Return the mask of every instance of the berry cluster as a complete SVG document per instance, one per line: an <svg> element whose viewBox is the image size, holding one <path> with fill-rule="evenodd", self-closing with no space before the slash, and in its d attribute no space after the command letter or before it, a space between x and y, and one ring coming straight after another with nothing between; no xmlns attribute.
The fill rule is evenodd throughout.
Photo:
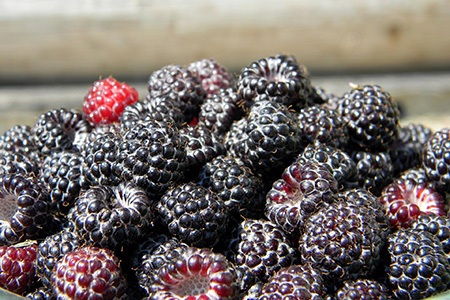
<svg viewBox="0 0 450 300"><path fill-rule="evenodd" d="M97 81L88 89L80 108L55 108L39 116L34 126L16 125L0 135L0 286L30 299L246 299L421 299L446 291L450 286L450 216L447 194L450 190L450 129L432 130L420 124L401 124L402 118L395 99L379 85L351 85L343 95L335 95L314 84L306 68L292 55L277 54L259 59L244 67L236 76L214 59L204 59L185 65L168 65L149 74L147 95L140 97L134 88L111 77Z"/></svg>

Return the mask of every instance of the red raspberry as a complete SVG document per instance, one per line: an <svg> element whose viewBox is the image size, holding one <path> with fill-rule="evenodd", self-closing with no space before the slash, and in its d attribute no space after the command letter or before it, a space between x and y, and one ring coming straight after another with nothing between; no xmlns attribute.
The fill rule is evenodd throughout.
<svg viewBox="0 0 450 300"><path fill-rule="evenodd" d="M58 299L122 299L126 298L126 282L119 266L119 260L110 249L86 246L67 253L57 262L53 270L51 281L53 287L57 295Z"/></svg>
<svg viewBox="0 0 450 300"><path fill-rule="evenodd" d="M418 218L422 214L433 214L441 216L445 215L445 202L443 196L432 187L424 182L417 183L414 179L396 179L394 182L385 187L378 199L385 208L390 221L391 226L396 227L408 227L410 223Z"/></svg>
<svg viewBox="0 0 450 300"><path fill-rule="evenodd" d="M118 121L126 106L128 106L137 102L139 98L137 90L125 83L119 82L112 77L110 77L94 82L84 99L83 107L83 111L89 121L95 125L102 124L109 124Z"/></svg>
<svg viewBox="0 0 450 300"><path fill-rule="evenodd" d="M33 245L15 246L0 246L0 286L12 292L19 294L23 294L29 291L36 278L35 275L35 265L37 244L31 244Z"/></svg>

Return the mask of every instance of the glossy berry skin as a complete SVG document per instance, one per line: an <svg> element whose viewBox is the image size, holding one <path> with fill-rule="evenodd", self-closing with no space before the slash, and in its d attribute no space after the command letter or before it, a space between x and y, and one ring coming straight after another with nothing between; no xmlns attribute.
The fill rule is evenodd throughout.
<svg viewBox="0 0 450 300"><path fill-rule="evenodd" d="M101 299L125 299L126 284L119 265L119 260L111 251L107 249L88 246L77 249L64 255L56 264L51 279L52 286L57 295L58 299L84 299L88 300Z"/></svg>
<svg viewBox="0 0 450 300"><path fill-rule="evenodd" d="M182 124L185 122L183 113L178 102L170 96L160 96L158 97L153 97L150 99L145 98L125 108L120 118L120 126L123 131L130 129L139 122L143 121L145 122L150 120L161 121L168 123L172 123L175 127L182 127Z"/></svg>
<svg viewBox="0 0 450 300"><path fill-rule="evenodd" d="M226 89L232 86L233 82L233 77L224 66L214 59L210 58L209 59L205 58L191 63L186 68L195 76L199 79L202 87L206 92L208 97L212 95L216 94L222 89Z"/></svg>
<svg viewBox="0 0 450 300"><path fill-rule="evenodd" d="M48 227L51 219L50 202L50 198L46 190L42 188L34 177L28 177L18 174L8 174L0 177L0 217L0 245L8 245L23 241L27 239L34 239L43 234Z"/></svg>
<svg viewBox="0 0 450 300"><path fill-rule="evenodd" d="M45 239L38 244L36 260L36 273L43 287L50 288L51 290L51 277L54 267L58 260L62 258L67 253L72 251L81 246L81 242L76 234L67 230L63 230L52 235L47 236Z"/></svg>
<svg viewBox="0 0 450 300"><path fill-rule="evenodd" d="M443 128L432 135L426 144L423 150L423 166L430 181L434 182L438 189L446 192L450 192L450 128Z"/></svg>
<svg viewBox="0 0 450 300"><path fill-rule="evenodd" d="M4 132L0 137L0 149L12 153L19 153L28 157L35 157L38 152L38 149L34 142L33 138L32 129L29 125L15 125Z"/></svg>
<svg viewBox="0 0 450 300"><path fill-rule="evenodd" d="M136 270L136 278L139 286L143 294L148 295L153 292L155 292L154 287L155 288L154 284L158 279L158 275L161 268L171 261L182 256L185 251L190 247L186 244L181 242L176 238L163 234L151 235L146 241L139 244L135 252L133 253L132 268Z"/></svg>
<svg viewBox="0 0 450 300"><path fill-rule="evenodd" d="M327 205L335 201L338 190L338 183L329 169L323 165L313 162L299 163L301 162L295 162L285 169L281 179L276 180L273 184L272 189L267 193L265 211L266 217L274 223L278 225L286 232L290 234L299 234L303 229L305 223L308 217Z"/></svg>
<svg viewBox="0 0 450 300"><path fill-rule="evenodd" d="M222 89L213 95L209 96L201 106L199 114L199 124L203 124L216 134L223 137L229 129L234 121L240 119L244 114L244 110L240 96L234 88L229 88L227 89Z"/></svg>
<svg viewBox="0 0 450 300"><path fill-rule="evenodd" d="M254 103L250 109L248 117L235 122L230 129L225 139L225 144L230 154L240 158L251 167L254 172L262 174L266 173L273 174L278 169L284 169L288 161L290 162L295 154L301 149L301 137L295 114L286 106L278 102L266 100L261 100Z"/></svg>
<svg viewBox="0 0 450 300"><path fill-rule="evenodd" d="M390 263L387 267L388 285L393 295L398 299L423 299L431 296L446 290L450 282L450 266L443 250L442 246L437 237L434 237L429 231L406 228L402 228L388 236L388 251L390 259Z"/></svg>
<svg viewBox="0 0 450 300"><path fill-rule="evenodd" d="M68 218L75 226L77 235L85 242L92 245L118 250L122 247L128 247L135 244L151 230L154 213L153 204L145 192L134 184L129 182L123 182L116 187L106 186L93 186L80 195L70 213Z"/></svg>
<svg viewBox="0 0 450 300"><path fill-rule="evenodd" d="M392 181L393 177L394 171L391 159L388 153L382 152L354 151L349 154L356 164L357 181L359 186L360 187L368 190L375 195L379 196L383 188Z"/></svg>
<svg viewBox="0 0 450 300"><path fill-rule="evenodd" d="M429 232L439 239L442 245L444 251L450 263L450 218L447 216L440 216L433 214L423 214L418 217L415 221L410 224L410 228L418 230L424 230Z"/></svg>
<svg viewBox="0 0 450 300"><path fill-rule="evenodd" d="M264 284L258 296L257 300L272 300L295 299L325 299L326 293L324 281L319 271L308 265L293 265L288 267L284 267L274 274L266 284Z"/></svg>
<svg viewBox="0 0 450 300"><path fill-rule="evenodd" d="M330 109L325 106L317 106L308 106L301 109L298 114L298 121L302 136L303 144L307 145L311 143L318 143L325 144L343 149L348 145L349 135L344 120L336 110Z"/></svg>
<svg viewBox="0 0 450 300"><path fill-rule="evenodd" d="M36 244L22 247L8 246L0 246L0 287L4 288L12 292L19 294L23 294L29 291L36 278L35 279L36 266L35 268L36 254Z"/></svg>
<svg viewBox="0 0 450 300"><path fill-rule="evenodd" d="M204 165L198 177L199 184L208 188L217 193L229 208L230 212L234 214L239 214L243 216L256 218L262 215L265 203L265 187L262 179L254 174L249 167L245 166L241 160L237 158L229 156L219 156Z"/></svg>
<svg viewBox="0 0 450 300"><path fill-rule="evenodd" d="M383 231L373 211L364 206L360 206L355 203L343 201L337 201L313 214L305 223L305 233L300 237L299 248L303 264L310 263L321 272L328 286L338 285L347 280L353 280L365 276L371 276L375 271L380 261L382 252L384 248Z"/></svg>
<svg viewBox="0 0 450 300"><path fill-rule="evenodd" d="M88 121L95 125L111 123L118 121L126 106L130 105L138 101L139 97L137 90L125 83L118 82L115 78L109 77L94 82L84 99L83 107L83 111L86 116Z"/></svg>
<svg viewBox="0 0 450 300"><path fill-rule="evenodd" d="M356 85L352 85L352 89L348 92L344 94L338 105L337 109L346 122L350 138L350 147L355 147L365 151L369 150L374 151L384 151L390 147L397 137L399 125L399 112L397 104L390 94L377 85L366 85L362 86Z"/></svg>
<svg viewBox="0 0 450 300"><path fill-rule="evenodd" d="M290 55L277 54L279 55L262 58L243 68L239 76L237 84L237 88L242 98L247 102L257 102L258 96L265 96L276 102L282 103L288 106L292 106L298 108L305 106L307 99L312 92L312 89L308 71L304 66L300 66L294 57Z"/></svg>
<svg viewBox="0 0 450 300"><path fill-rule="evenodd" d="M389 184L383 191L381 195L378 199L381 204L385 207L387 215L389 216L391 226L396 227L408 227L410 223L418 218L422 214L435 214L441 216L445 215L445 202L443 196L433 188L424 183L418 183L412 179L396 179L393 183Z"/></svg>
<svg viewBox="0 0 450 300"><path fill-rule="evenodd" d="M432 134L432 130L420 124L409 123L408 125L399 127L398 135L388 151L394 167L394 174L398 174L412 168L422 165L422 158L423 148Z"/></svg>
<svg viewBox="0 0 450 300"><path fill-rule="evenodd" d="M61 151L45 158L42 165L42 169L40 179L41 183L50 193L50 198L55 215L66 215L74 204L81 190L88 188L87 180L82 176L83 158L79 152Z"/></svg>
<svg viewBox="0 0 450 300"><path fill-rule="evenodd" d="M311 162L315 162L324 166L330 170L337 181L339 190L344 190L352 186L356 186L357 175L356 164L345 151L335 147L320 143L309 144L297 157L297 161L301 163Z"/></svg>
<svg viewBox="0 0 450 300"><path fill-rule="evenodd" d="M386 300L390 299L389 292L388 288L383 284L374 280L366 279L358 279L353 281L345 281L343 285L336 293L337 299L360 300Z"/></svg>
<svg viewBox="0 0 450 300"><path fill-rule="evenodd" d="M206 248L200 248L190 247L179 257L171 261L162 267L159 272L159 278L155 285L156 292L152 293L148 299L155 300L176 300L180 299L191 300L219 300L236 299L237 293L237 276L234 268L224 255L212 251Z"/></svg>
<svg viewBox="0 0 450 300"><path fill-rule="evenodd" d="M229 210L225 203L218 195L207 188L193 183L183 183L167 191L161 198L157 205L157 209L165 225L171 234L187 244L191 246L200 247L212 247L218 243L222 235L226 232L229 219Z"/></svg>
<svg viewBox="0 0 450 300"><path fill-rule="evenodd" d="M40 155L45 156L49 155L52 153L67 150L76 150L78 138L87 134L92 130L92 126L87 120L84 114L76 110L72 109L61 108L59 109L52 109L40 115L34 126L32 127L33 141L37 148Z"/></svg>
<svg viewBox="0 0 450 300"><path fill-rule="evenodd" d="M186 68L179 65L174 65L173 64L164 66L160 69L152 72L148 80L148 92L147 99L150 100L156 97L168 96L176 100L185 117L185 121L189 123L197 117L201 105L206 97L206 91L203 89L199 78Z"/></svg>
<svg viewBox="0 0 450 300"><path fill-rule="evenodd" d="M248 219L241 222L236 231L233 232L232 237L229 241L226 250L227 257L234 263L238 274L239 282L239 286L242 291L248 290L251 286L260 281L264 283L276 272L283 267L289 266L297 262L298 254L296 250L292 245L287 235L277 226L271 222L264 219Z"/></svg>

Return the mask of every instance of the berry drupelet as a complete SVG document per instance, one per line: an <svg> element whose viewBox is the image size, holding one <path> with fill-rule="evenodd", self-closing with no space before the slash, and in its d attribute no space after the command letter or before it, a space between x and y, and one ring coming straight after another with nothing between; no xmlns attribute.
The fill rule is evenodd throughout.
<svg viewBox="0 0 450 300"><path fill-rule="evenodd" d="M164 66L160 69L152 72L148 80L148 92L147 99L150 100L156 97L164 96L168 96L176 100L185 117L185 121L189 123L198 117L200 107L206 97L206 92L202 86L199 78L194 75L191 71L186 68L179 65L174 65L173 64Z"/></svg>
<svg viewBox="0 0 450 300"><path fill-rule="evenodd" d="M258 101L251 108L248 117L237 123L236 126L232 126L225 139L225 144L230 154L240 158L251 167L254 172L260 174L272 173L278 169L284 169L288 161L290 162L295 155L301 148L300 131L297 124L295 114L282 104L274 101Z"/></svg>
<svg viewBox="0 0 450 300"><path fill-rule="evenodd" d="M76 141L79 136L88 133L92 130L92 127L85 117L85 115L77 111L64 108L53 109L41 114L32 129L34 143L39 151L40 155L48 155L56 151L71 150L75 148Z"/></svg>
<svg viewBox="0 0 450 300"><path fill-rule="evenodd" d="M37 245L34 243L30 244L24 243L23 245L5 246L0 246L0 287L17 294L21 294L22 295L30 291L36 281L36 268L35 264L36 260L36 251Z"/></svg>
<svg viewBox="0 0 450 300"><path fill-rule="evenodd" d="M271 300L294 299L326 299L327 294L324 282L320 272L309 265L293 265L288 267L284 267L276 272L262 287L260 292L257 294L256 299L261 300ZM253 298L245 298L249 300Z"/></svg>
<svg viewBox="0 0 450 300"><path fill-rule="evenodd" d="M343 95L338 104L337 110L346 122L350 139L350 147L356 147L361 150L384 151L389 148L396 139L398 134L399 122L399 111L396 103L390 94L377 85L351 85L352 89Z"/></svg>
<svg viewBox="0 0 450 300"><path fill-rule="evenodd" d="M108 77L94 82L92 86L87 93L84 99L83 108L83 112L89 122L95 126L101 124L107 124L117 122L126 107L138 101L139 97L138 91L134 88L127 84L119 81L112 77Z"/></svg>
<svg viewBox="0 0 450 300"><path fill-rule="evenodd" d="M357 186L357 175L356 164L345 151L335 147L319 143L315 143L307 146L297 157L297 162L303 164L309 162L314 162L318 164L323 165L329 169L338 183L339 190L343 190L348 188Z"/></svg>
<svg viewBox="0 0 450 300"><path fill-rule="evenodd" d="M83 148L82 154L84 163L83 162L82 176L85 177L88 182L91 186L98 185L117 185L123 180L116 171L116 165L119 154L119 143L122 141L121 136L113 132L108 132L103 134L94 136L92 141L87 141Z"/></svg>
<svg viewBox="0 0 450 300"><path fill-rule="evenodd" d="M221 237L226 231L229 220L229 210L225 203L218 195L207 188L193 183L183 183L168 190L161 198L157 205L157 209L163 221L164 225L174 237L191 246L198 247L212 247L218 243Z"/></svg>
<svg viewBox="0 0 450 300"><path fill-rule="evenodd" d="M349 300L387 300L391 299L388 288L382 283L369 279L358 279L350 281L345 281L336 293L336 299Z"/></svg>
<svg viewBox="0 0 450 300"><path fill-rule="evenodd" d="M46 190L45 191L34 177L25 177L19 174L8 174L0 177L0 245L7 245L12 244L29 239L34 239L45 233L52 218L50 206L50 198Z"/></svg>
<svg viewBox="0 0 450 300"><path fill-rule="evenodd" d="M115 251L119 251L127 247L135 245L151 231L153 224L155 214L153 201L149 199L145 191L133 184L124 182L116 186L94 186L82 193L69 213L69 221L72 222L75 232L84 243L95 246L109 248Z"/></svg>
<svg viewBox="0 0 450 300"><path fill-rule="evenodd" d="M52 209L56 215L66 215L73 206L81 190L89 188L88 182L82 174L84 161L82 156L79 152L65 151L61 151L45 158L42 165L42 170L40 179L41 183L50 193L50 199L52 203Z"/></svg>
<svg viewBox="0 0 450 300"><path fill-rule="evenodd" d="M352 203L358 206L363 206L373 213L373 215L378 222L382 233L381 235L383 241L387 236L392 230L391 226L390 219L383 204L379 201L377 197L365 189L361 188L357 188L353 189L349 189L342 191L338 194L338 198L344 201Z"/></svg>
<svg viewBox="0 0 450 300"><path fill-rule="evenodd" d="M308 99L312 92L312 88L308 72L305 66L300 66L294 56L281 54L262 58L243 68L239 76L237 83L237 89L243 100L248 103L258 102L257 97L262 95L274 101L288 106L292 106L298 109L305 106Z"/></svg>
<svg viewBox="0 0 450 300"><path fill-rule="evenodd" d="M47 236L38 244L36 262L36 272L43 287L51 288L51 278L55 264L66 254L80 247L82 242L76 234L68 230L62 230L54 234Z"/></svg>
<svg viewBox="0 0 450 300"><path fill-rule="evenodd" d="M391 183L394 178L394 170L390 156L387 152L378 152L356 151L350 151L349 155L356 164L356 174L357 172L356 180L359 186L360 187L368 190L375 195L379 196L383 188L390 183Z"/></svg>
<svg viewBox="0 0 450 300"><path fill-rule="evenodd" d="M185 177L195 178L197 173L204 165L220 155L224 155L226 151L225 147L220 138L213 133L210 129L202 125L198 124L195 126L187 126L180 129L180 134L186 141L186 152L187 164Z"/></svg>
<svg viewBox="0 0 450 300"><path fill-rule="evenodd" d="M440 216L433 214L422 214L415 220L410 224L410 228L417 230L424 230L429 232L439 239L442 245L444 253L446 254L448 260L450 261L450 218L447 216Z"/></svg>
<svg viewBox="0 0 450 300"><path fill-rule="evenodd" d="M126 290L127 284L119 264L119 258L109 249L86 246L76 249L63 255L63 256L56 264L51 279L51 283L58 299L126 299Z"/></svg>
<svg viewBox="0 0 450 300"><path fill-rule="evenodd" d="M263 181L260 177L254 174L240 159L229 156L218 156L203 167L198 177L199 184L208 188L218 195L225 202L231 213L248 217L253 217L262 216L265 203L265 189Z"/></svg>
<svg viewBox="0 0 450 300"><path fill-rule="evenodd" d="M169 124L173 124L173 126L180 127L185 123L185 118L178 102L173 97L162 95L164 96L154 97L150 99L144 99L126 107L120 118L120 125L123 131L131 128L139 122L155 121L162 122Z"/></svg>
<svg viewBox="0 0 450 300"><path fill-rule="evenodd" d="M146 190L149 195L153 197L159 197L170 187L180 182L184 177L186 169L188 164L187 159L186 147L188 142L186 136L181 134L178 128L162 121L150 120L146 122L140 122L128 130L122 131L122 138L117 145L118 152L114 170L123 181L129 181Z"/></svg>
<svg viewBox="0 0 450 300"><path fill-rule="evenodd" d="M39 161L19 153L11 152L3 150L0 150L0 176L8 174L20 174L29 177L34 177L38 176L42 167L40 163L40 158Z"/></svg>
<svg viewBox="0 0 450 300"><path fill-rule="evenodd" d="M388 251L390 258L390 262L387 268L388 282L388 286L392 294L399 299L422 299L434 295L447 289L450 282L450 265L443 250L442 246L437 237L435 237L429 232L424 230L408 229L403 228L396 231L391 234L388 239Z"/></svg>
<svg viewBox="0 0 450 300"><path fill-rule="evenodd" d="M246 113L242 106L242 102L240 97L236 90L232 88L218 90L217 94L212 95L205 100L200 109L198 122L211 130L211 131L219 136L224 136L228 131L234 121L239 119Z"/></svg>
<svg viewBox="0 0 450 300"><path fill-rule="evenodd" d="M442 195L433 188L424 183L418 183L412 179L396 179L396 180L384 188L378 200L384 206L390 221L391 227L408 227L412 221L416 219L422 214L434 214L442 216L445 214L445 201Z"/></svg>
<svg viewBox="0 0 450 300"><path fill-rule="evenodd" d="M158 279L153 288L154 292L147 299L156 300L185 299L219 299L221 300L236 299L238 292L236 272L232 264L228 261L224 255L212 251L206 248L200 248L190 247L176 258L161 267L158 275Z"/></svg>
<svg viewBox="0 0 450 300"><path fill-rule="evenodd" d="M319 106L308 106L301 109L298 114L298 122L302 138L302 144L307 145L313 143L320 143L342 149L344 149L348 146L349 136L346 124L344 120L336 110L330 109L325 106Z"/></svg>
<svg viewBox="0 0 450 300"><path fill-rule="evenodd" d="M235 265L239 280L239 286L242 291L246 291L252 286L259 281L264 283L277 271L284 267L290 266L298 261L298 253L289 240L287 235L276 225L269 221L262 219L247 219L242 221L233 234L226 247L226 252L227 256Z"/></svg>
<svg viewBox="0 0 450 300"><path fill-rule="evenodd" d="M189 246L175 238L167 235L163 233L164 234L158 234L151 236L141 244L139 244L133 255L132 268L136 270L136 275L139 287L142 289L144 294L148 295L154 292L156 292L154 284L158 281L159 272L162 267L172 261L182 256L184 252L186 252Z"/></svg>
<svg viewBox="0 0 450 300"><path fill-rule="evenodd" d="M423 164L427 177L435 184L438 189L446 192L450 192L450 128L444 128L435 132L434 132L425 145L423 151Z"/></svg>
<svg viewBox="0 0 450 300"><path fill-rule="evenodd" d="M19 153L27 157L27 158L39 160L38 153L39 151L34 141L32 129L29 125L15 125L4 132L0 137L0 150L5 151L11 153Z"/></svg>
<svg viewBox="0 0 450 300"><path fill-rule="evenodd" d="M432 130L424 125L411 123L405 126L399 126L398 135L388 151L391 158L394 169L394 175L397 175L409 169L423 165L422 164L422 159L423 149L432 134Z"/></svg>
<svg viewBox="0 0 450 300"><path fill-rule="evenodd" d="M222 65L216 60L212 58L205 58L190 63L187 68L191 73L199 79L202 87L206 92L207 96L210 97L218 93L222 89L226 89L234 86L234 79L232 74L228 71L226 67Z"/></svg>
<svg viewBox="0 0 450 300"><path fill-rule="evenodd" d="M337 201L320 210L308 218L305 223L306 230L299 240L299 249L301 253L301 259L303 264L309 263L321 272L329 288L340 285L346 280L353 280L373 274L378 266L385 243L383 239L383 231L375 217L373 211L364 206L360 206L350 202L342 201Z"/></svg>
<svg viewBox="0 0 450 300"><path fill-rule="evenodd" d="M293 162L283 173L280 179L276 180L273 184L272 189L267 193L266 200L265 213L266 217L281 228L287 233L297 236L303 231L305 221L313 214L322 209L337 199L338 185L337 181L329 169L324 165L313 162L299 163L301 162Z"/></svg>

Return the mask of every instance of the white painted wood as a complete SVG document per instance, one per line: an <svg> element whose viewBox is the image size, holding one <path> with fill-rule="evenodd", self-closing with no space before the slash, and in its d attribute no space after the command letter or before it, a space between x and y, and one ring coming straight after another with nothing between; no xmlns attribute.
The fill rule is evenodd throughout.
<svg viewBox="0 0 450 300"><path fill-rule="evenodd" d="M19 80L50 80L92 78L111 75L145 80L150 72L168 63L185 64L204 57L212 57L236 72L253 60L280 52L293 54L314 73L320 72L409 70L443 68L450 66L450 0L346 0L281 0L277 1L259 0L191 0L125 0L0 0L0 82Z"/></svg>

